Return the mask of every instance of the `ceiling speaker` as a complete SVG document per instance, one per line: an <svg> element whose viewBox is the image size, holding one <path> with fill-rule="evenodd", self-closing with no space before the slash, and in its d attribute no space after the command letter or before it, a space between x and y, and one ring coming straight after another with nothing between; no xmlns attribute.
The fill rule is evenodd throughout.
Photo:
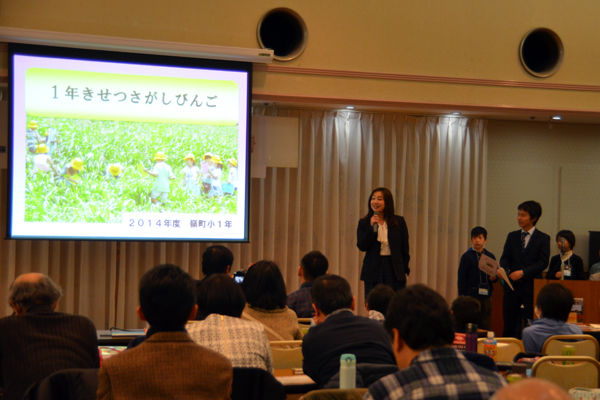
<svg viewBox="0 0 600 400"><path fill-rule="evenodd" d="M289 61L298 57L304 50L306 46L308 35L306 25L298 13L288 8L276 8L263 15L258 24L257 31L258 41L262 49L272 49L274 52L274 59L280 61Z"/></svg>
<svg viewBox="0 0 600 400"><path fill-rule="evenodd" d="M548 77L554 74L559 68L562 62L564 51L563 45L559 36L551 30L546 28L537 28L527 33L523 38L520 45L520 59L523 66L531 75L538 77Z"/></svg>

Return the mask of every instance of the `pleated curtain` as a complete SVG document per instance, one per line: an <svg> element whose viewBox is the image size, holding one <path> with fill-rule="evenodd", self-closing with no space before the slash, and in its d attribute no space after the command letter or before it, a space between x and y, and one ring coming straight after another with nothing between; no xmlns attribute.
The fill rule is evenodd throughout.
<svg viewBox="0 0 600 400"><path fill-rule="evenodd" d="M487 142L485 120L451 117L416 117L403 115L285 109L254 108L253 115L295 117L299 118L299 168L267 168L266 179L251 179L250 243L226 245L235 253L233 271L247 267L250 263L262 259L274 260L281 268L289 293L299 287L298 266L301 258L307 251L320 250L329 258L329 273L340 274L348 280L357 299L358 313L365 314L363 285L359 278L363 255L356 247L356 230L359 219L367 213L368 198L374 187L388 187L394 195L396 213L405 217L410 235L411 272L408 283L423 283L438 291L450 302L457 296L456 279L460 255L470 247L469 232L473 226L485 224ZM93 320L98 329L143 327L136 317L138 283L142 275L155 264L168 263L179 265L196 278L201 278L201 255L209 243L30 241L10 241L2 239L0 243L0 300L6 303L8 288L16 276L28 272L46 273L63 287L65 295L59 304L59 311L85 315ZM6 209L7 170L2 170L2 208ZM6 227L6 214L1 213L0 223ZM4 315L8 315L13 311L6 305Z"/></svg>

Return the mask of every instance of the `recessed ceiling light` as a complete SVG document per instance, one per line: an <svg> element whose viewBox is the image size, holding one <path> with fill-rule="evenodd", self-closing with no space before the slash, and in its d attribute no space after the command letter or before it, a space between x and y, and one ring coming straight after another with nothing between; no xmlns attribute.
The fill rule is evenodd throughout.
<svg viewBox="0 0 600 400"><path fill-rule="evenodd" d="M350 110L354 110L355 108L355 106L349 105L345 107L347 108L346 109Z"/></svg>
<svg viewBox="0 0 600 400"><path fill-rule="evenodd" d="M556 116L552 116L552 120L562 120L562 117L559 115L554 115Z"/></svg>
<svg viewBox="0 0 600 400"><path fill-rule="evenodd" d="M453 115L461 115L461 112L452 112Z"/></svg>

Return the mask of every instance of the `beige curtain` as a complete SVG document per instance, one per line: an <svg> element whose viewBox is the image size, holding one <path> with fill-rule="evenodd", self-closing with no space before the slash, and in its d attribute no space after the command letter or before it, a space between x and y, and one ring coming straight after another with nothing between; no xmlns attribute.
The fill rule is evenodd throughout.
<svg viewBox="0 0 600 400"><path fill-rule="evenodd" d="M368 197L374 187L386 186L394 193L396 212L406 218L410 237L411 271L409 283L421 282L435 289L450 301L457 295L456 280L459 257L469 246L469 232L473 226L485 223L486 161L487 157L486 121L461 118L432 118L387 114L263 109L254 109L254 115L298 117L300 123L299 168L268 168L266 179L253 179L251 183L250 244L228 244L235 256L234 271L260 259L272 259L279 264L290 292L299 286L297 267L303 254L314 249L322 251L330 260L330 273L340 274L348 279L357 298L359 313L364 314L364 290L359 278L363 255L356 249L356 230L358 219L366 214ZM0 299L5 302L8 287L15 277L25 272L38 271L48 274L64 288L65 296L58 307L60 311L85 315L91 318L99 330L114 326L131 328L143 326L136 318L138 282L145 271L156 264L168 262L180 265L197 278L201 277L201 254L209 244L195 243L79 242L14 241L0 240ZM6 169L1 174L3 192L1 206L6 209ZM6 225L6 215L2 213L0 223ZM11 313L7 306L4 315Z"/></svg>

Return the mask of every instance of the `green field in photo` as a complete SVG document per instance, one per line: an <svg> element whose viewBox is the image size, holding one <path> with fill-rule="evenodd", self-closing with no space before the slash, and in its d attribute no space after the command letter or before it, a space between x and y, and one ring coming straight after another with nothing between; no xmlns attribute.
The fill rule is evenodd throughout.
<svg viewBox="0 0 600 400"><path fill-rule="evenodd" d="M222 183L226 183L228 170L227 159L238 158L237 150L238 127L150 123L53 118L33 118L28 116L27 122L34 120L39 123L39 132L53 127L58 130L58 145L51 157L58 172L74 158L79 157L84 164L79 185L74 186L58 179L53 172L32 174L34 156L28 153L26 165L27 171L25 189L25 222L76 222L121 223L123 212L155 212L237 214L237 196L209 197L203 194L196 196L184 187L184 177L180 170L185 166L184 157L190 153L194 154L198 167L203 154L210 152L220 156L224 161ZM168 201L159 205L152 205L149 196L155 178L139 172L137 167L140 163L152 171L154 154L159 151L164 152L176 178L171 181ZM105 171L111 163L120 163L125 169L118 181Z"/></svg>

